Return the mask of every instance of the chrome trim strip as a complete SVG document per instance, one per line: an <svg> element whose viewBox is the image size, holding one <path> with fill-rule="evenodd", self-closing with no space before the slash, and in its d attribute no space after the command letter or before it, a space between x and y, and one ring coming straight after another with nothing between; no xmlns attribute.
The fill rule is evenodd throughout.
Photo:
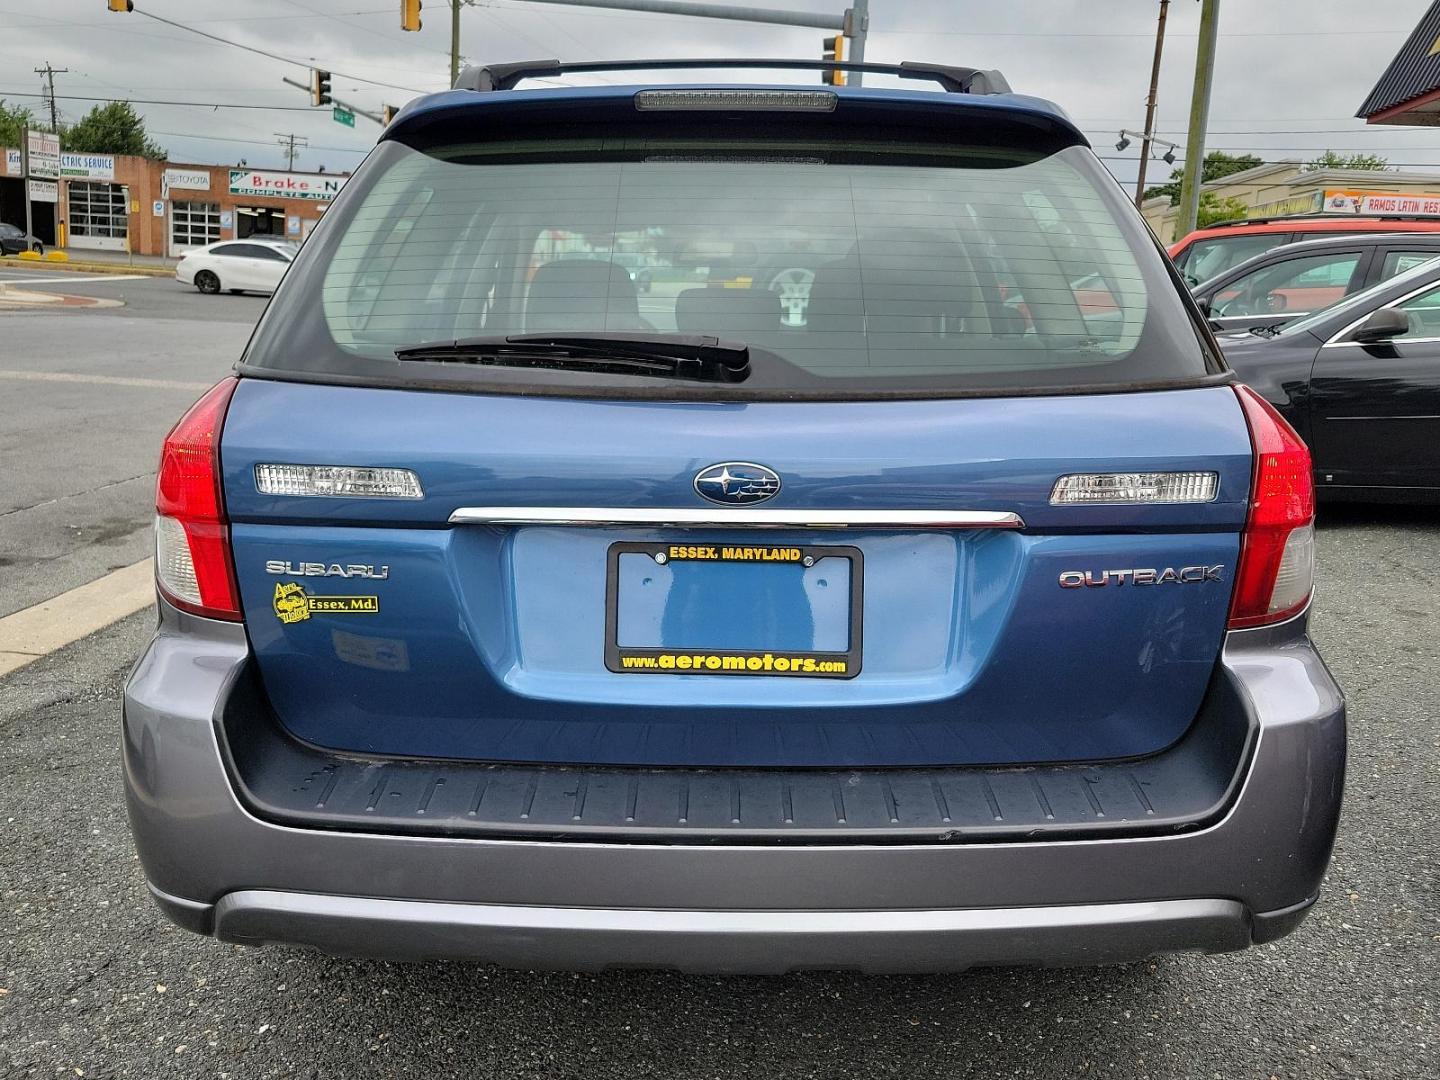
<svg viewBox="0 0 1440 1080"><path fill-rule="evenodd" d="M1407 337L1398 337L1394 339L1387 339L1376 342L1342 341L1334 341L1328 342L1321 348L1360 348L1369 345L1376 345L1403 344L1407 345L1424 344L1433 344L1440 341L1440 337L1411 338ZM1350 328L1351 332L1361 324L1357 323Z"/></svg>
<svg viewBox="0 0 1440 1080"><path fill-rule="evenodd" d="M1368 344L1386 344L1390 341L1371 343L1341 340L1357 329L1372 315L1377 311L1386 308L1396 308L1423 294L1436 290L1436 281L1432 278L1424 284L1409 292L1386 303L1371 309L1325 341L1321 348L1345 346L1361 347ZM1403 340L1409 343L1421 343L1439 340L1434 338L1408 338Z"/></svg>
<svg viewBox="0 0 1440 1080"><path fill-rule="evenodd" d="M460 507L449 517L450 524L509 525L556 525L582 527L636 526L680 528L733 528L758 529L803 528L833 529L852 528L893 529L1022 529L1026 525L1017 513L992 511L899 509L895 510L858 509L854 510L814 509L739 508L732 511L715 508L532 507Z"/></svg>

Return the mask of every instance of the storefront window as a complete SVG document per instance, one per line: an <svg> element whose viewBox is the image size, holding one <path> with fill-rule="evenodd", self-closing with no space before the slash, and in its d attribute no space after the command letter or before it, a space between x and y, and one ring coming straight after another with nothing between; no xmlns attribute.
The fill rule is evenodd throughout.
<svg viewBox="0 0 1440 1080"><path fill-rule="evenodd" d="M68 185L68 229L73 238L116 241L123 242L129 233L125 189L123 185L100 182L90 182L71 180Z"/></svg>
<svg viewBox="0 0 1440 1080"><path fill-rule="evenodd" d="M172 253L179 254L186 250L215 242L220 239L220 207L218 203L185 201L174 201L171 205L171 239Z"/></svg>

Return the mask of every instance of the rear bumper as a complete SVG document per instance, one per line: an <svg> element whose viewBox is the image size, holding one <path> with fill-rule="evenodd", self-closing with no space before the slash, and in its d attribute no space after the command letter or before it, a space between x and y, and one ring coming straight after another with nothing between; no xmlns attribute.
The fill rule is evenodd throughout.
<svg viewBox="0 0 1440 1080"><path fill-rule="evenodd" d="M950 971L975 966L1007 964L1087 965L1131 962L1163 950L1232 951L1249 946L1255 930L1247 909L1236 901L1219 899L996 909L843 911L648 910L445 903L248 890L228 894L212 907L187 905L157 892L156 901L178 921L232 943L256 945L278 940L335 954L410 960L421 958L467 959L535 969L597 970L617 966L663 967L692 972L780 973L797 969L855 969L875 973ZM1289 914L1292 926L1303 917L1304 909Z"/></svg>
<svg viewBox="0 0 1440 1080"><path fill-rule="evenodd" d="M1247 764L1229 809L1204 827L1170 834L967 843L963 835L924 843L638 843L416 835L302 827L261 819L247 809L227 768L217 718L248 657L243 628L169 612L126 689L124 743L128 804L139 855L159 905L180 925L238 943L297 943L335 953L402 958L453 957L524 967L664 966L696 971L772 972L803 968L928 971L1013 963L1112 963L1172 950L1228 951L1281 936L1299 924L1319 890L1339 814L1345 754L1343 698L1303 633L1303 623L1230 635L1220 667L1255 727Z"/></svg>

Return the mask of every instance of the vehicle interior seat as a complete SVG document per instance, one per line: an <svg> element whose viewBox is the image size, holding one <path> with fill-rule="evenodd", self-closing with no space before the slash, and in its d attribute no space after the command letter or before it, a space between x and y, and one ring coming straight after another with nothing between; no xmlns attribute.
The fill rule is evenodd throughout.
<svg viewBox="0 0 1440 1080"><path fill-rule="evenodd" d="M880 236L865 237L866 261L862 268L856 246L844 258L817 266L806 310L806 327L811 332L842 333L952 335L963 331L965 321L984 311L976 269L960 244L936 236L933 232L917 229L893 229Z"/></svg>
<svg viewBox="0 0 1440 1080"><path fill-rule="evenodd" d="M677 328L680 332L710 334L722 337L733 335L741 337L756 333L779 332L782 328L782 311L779 294L763 288L743 288L739 289L711 286L683 290L676 296L675 313Z"/></svg>
<svg viewBox="0 0 1440 1080"><path fill-rule="evenodd" d="M531 278L526 300L526 332L621 330L654 330L640 317L638 291L628 272L621 266L608 260L582 259L562 259L542 264Z"/></svg>

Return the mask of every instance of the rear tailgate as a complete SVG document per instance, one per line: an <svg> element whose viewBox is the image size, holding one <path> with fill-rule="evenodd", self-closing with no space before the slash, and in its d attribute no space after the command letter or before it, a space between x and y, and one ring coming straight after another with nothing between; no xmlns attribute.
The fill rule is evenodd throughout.
<svg viewBox="0 0 1440 1080"><path fill-rule="evenodd" d="M1079 761L1144 755L1173 744L1195 717L1221 645L1251 476L1250 435L1229 387L1119 394L930 401L720 404L601 401L360 388L242 379L230 406L220 450L242 606L265 688L281 720L297 737L328 748L390 756L506 761L708 766L884 766ZM451 524L452 514L471 508L575 508L602 519L606 510L747 512L708 504L695 490L696 473L720 462L756 462L777 472L782 485L764 511L978 511L1019 515L1024 528L778 528ZM1219 496L1211 503L1159 506L1050 506L1056 478L1074 472L1215 471ZM411 468L425 490L422 499L363 499L260 495L254 468L275 463ZM731 654L772 656L758 674L707 663ZM776 660L844 657L843 668L780 670ZM617 646L635 656L672 656L667 668L617 665ZM679 547L736 556L715 561L654 558Z"/></svg>

